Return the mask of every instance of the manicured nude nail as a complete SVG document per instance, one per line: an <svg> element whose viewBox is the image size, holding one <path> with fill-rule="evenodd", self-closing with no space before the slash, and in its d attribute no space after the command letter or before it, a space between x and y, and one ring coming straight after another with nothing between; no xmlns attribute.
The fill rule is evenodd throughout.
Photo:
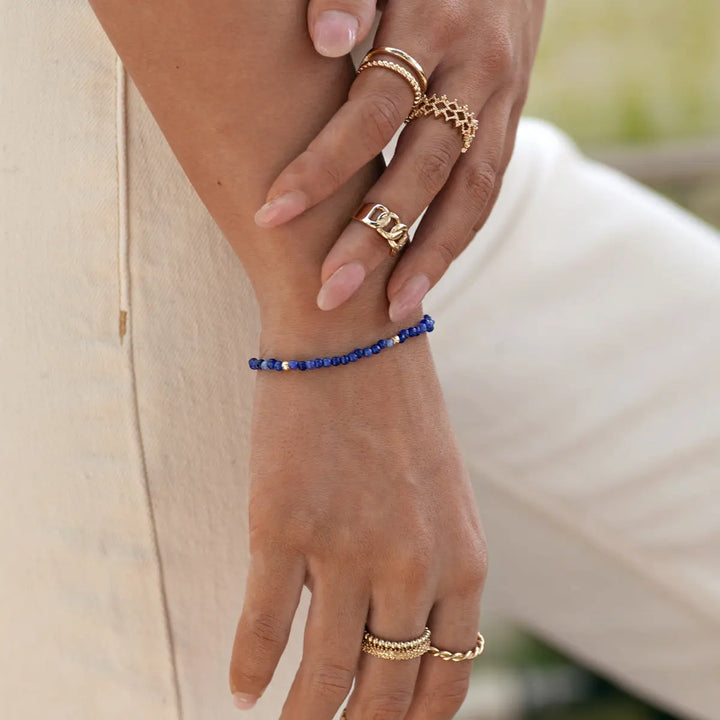
<svg viewBox="0 0 720 720"><path fill-rule="evenodd" d="M430 288L430 280L425 274L419 274L410 278L401 288L390 303L389 312L390 319L394 322L401 320L412 310L418 306Z"/></svg>
<svg viewBox="0 0 720 720"><path fill-rule="evenodd" d="M358 262L350 262L340 267L328 278L319 291L317 298L317 305L322 310L331 310L337 307L350 297L361 285L365 277L365 268Z"/></svg>
<svg viewBox="0 0 720 720"><path fill-rule="evenodd" d="M297 190L293 190L281 195L266 203L257 211L254 218L256 224L262 227L272 227L286 222L300 214L307 208L307 199L304 193Z"/></svg>
<svg viewBox="0 0 720 720"><path fill-rule="evenodd" d="M256 704L257 698L253 697L253 696L238 692L233 694L233 700L236 707L240 709L246 710L252 708Z"/></svg>
<svg viewBox="0 0 720 720"><path fill-rule="evenodd" d="M345 12L331 10L320 13L314 27L313 39L316 50L323 55L331 57L340 57L350 52L354 46L358 30L358 19Z"/></svg>

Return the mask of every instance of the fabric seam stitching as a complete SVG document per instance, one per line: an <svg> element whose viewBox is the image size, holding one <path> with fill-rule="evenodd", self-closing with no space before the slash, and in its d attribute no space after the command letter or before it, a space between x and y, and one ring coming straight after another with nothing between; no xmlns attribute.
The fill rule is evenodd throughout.
<svg viewBox="0 0 720 720"><path fill-rule="evenodd" d="M164 569L159 544L159 540L148 476L144 441L142 434L137 389L133 334L131 331L128 335L128 354L134 421L134 433L140 458L146 514L149 520L152 548L158 579L164 622L165 645L170 664L175 706L175 714L178 720L183 720L183 716L175 646L170 619ZM118 254L121 281L120 296L121 309L130 314L129 229L129 192L127 126L127 79L125 69L120 58L116 56L116 135L119 233ZM132 332L132 321L128 324Z"/></svg>

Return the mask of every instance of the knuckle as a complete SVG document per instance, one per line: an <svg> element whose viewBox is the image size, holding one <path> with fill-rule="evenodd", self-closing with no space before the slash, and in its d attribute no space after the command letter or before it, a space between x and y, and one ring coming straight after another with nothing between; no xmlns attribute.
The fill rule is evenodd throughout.
<svg viewBox="0 0 720 720"><path fill-rule="evenodd" d="M484 586L487 577L488 569L487 552L484 546L477 548L475 552L468 553L458 559L454 566L454 576L453 589L455 595L478 597Z"/></svg>
<svg viewBox="0 0 720 720"><path fill-rule="evenodd" d="M308 683L312 694L325 698L342 700L350 690L354 676L354 670L345 666L329 662L320 664L309 671L308 678Z"/></svg>
<svg viewBox="0 0 720 720"><path fill-rule="evenodd" d="M444 186L454 162L454 153L449 143L439 142L433 148L429 149L418 158L415 168L415 174L422 188L429 195L433 196Z"/></svg>
<svg viewBox="0 0 720 720"><path fill-rule="evenodd" d="M444 268L449 267L456 257L457 252L453 240L448 237L443 237L438 239L434 245L434 251L438 258L440 265Z"/></svg>
<svg viewBox="0 0 720 720"><path fill-rule="evenodd" d="M422 695L419 699L423 711L420 715L430 719L452 717L459 709L464 701L469 688L470 674L465 673L440 684L431 691Z"/></svg>
<svg viewBox="0 0 720 720"><path fill-rule="evenodd" d="M393 136L398 127L402 124L403 119L399 109L392 98L378 92L376 92L367 97L364 111L363 124L371 128L376 142L387 143Z"/></svg>
<svg viewBox="0 0 720 720"><path fill-rule="evenodd" d="M494 31L490 40L487 44L485 52L483 56L483 64L485 71L494 76L507 77L514 66L514 49L513 40L509 30L503 28L499 28Z"/></svg>
<svg viewBox="0 0 720 720"><path fill-rule="evenodd" d="M249 620L247 627L247 636L254 648L275 649L284 645L285 633L281 624L277 618L269 613L260 612L253 615Z"/></svg>
<svg viewBox="0 0 720 720"><path fill-rule="evenodd" d="M495 186L497 173L491 164L485 160L480 162L471 164L466 172L465 181L466 190L472 201L476 205L482 207L486 205L492 194Z"/></svg>
<svg viewBox="0 0 720 720"><path fill-rule="evenodd" d="M381 694L376 695L369 698L365 706L359 714L359 717L367 718L367 720L397 720L404 718L412 700L413 694L411 690L396 689L392 691L388 690Z"/></svg>
<svg viewBox="0 0 720 720"><path fill-rule="evenodd" d="M305 151L307 166L315 182L319 182L321 186L327 186L333 189L340 187L343 183L342 173L333 160L314 149L310 148Z"/></svg>
<svg viewBox="0 0 720 720"><path fill-rule="evenodd" d="M257 667L253 661L249 661L249 665L241 664L233 667L231 671L230 682L232 688L241 691L260 691L266 687L270 680L269 675L263 674Z"/></svg>

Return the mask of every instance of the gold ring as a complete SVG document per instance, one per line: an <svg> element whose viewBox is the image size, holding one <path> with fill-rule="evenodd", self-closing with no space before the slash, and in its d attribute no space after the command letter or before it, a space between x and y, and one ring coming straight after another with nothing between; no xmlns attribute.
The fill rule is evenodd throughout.
<svg viewBox="0 0 720 720"><path fill-rule="evenodd" d="M420 85L414 76L408 70L396 63L385 60L373 60L369 61L365 61L358 67L357 74L369 68L376 67L383 67L391 70L401 75L411 86L414 94L413 109L417 107L423 99L424 95ZM409 114L404 123L410 122L411 117Z"/></svg>
<svg viewBox="0 0 720 720"><path fill-rule="evenodd" d="M387 54L392 55L401 59L405 62L412 68L416 75L421 88L421 92L425 93L427 89L427 78L420 63L407 53L399 49L386 46L373 48L366 54L361 63L361 65L375 56L379 54Z"/></svg>
<svg viewBox="0 0 720 720"><path fill-rule="evenodd" d="M428 652L435 657L439 657L444 660L449 661L458 662L466 660L472 660L479 656L483 651L485 642L483 637L478 631L476 644L475 648L464 653L460 652L452 652L438 649L432 646L429 647Z"/></svg>
<svg viewBox="0 0 720 720"><path fill-rule="evenodd" d="M365 203L357 210L352 219L360 221L373 229L387 241L390 247L390 255L395 257L409 241L408 226L401 222L398 215L392 212L384 205L377 203Z"/></svg>
<svg viewBox="0 0 720 720"><path fill-rule="evenodd" d="M411 110L406 123L418 117L433 115L453 124L460 132L463 139L462 153L466 153L474 139L478 126L478 122L474 114L467 105L460 105L457 100L449 101L446 95L438 96L434 94L430 96L426 96Z"/></svg>
<svg viewBox="0 0 720 720"><path fill-rule="evenodd" d="M392 641L383 639L376 636L366 629L363 638L361 647L362 651L379 658L394 660L400 660L416 658L428 652L430 645L430 629L426 627L421 635L412 640L406 641Z"/></svg>

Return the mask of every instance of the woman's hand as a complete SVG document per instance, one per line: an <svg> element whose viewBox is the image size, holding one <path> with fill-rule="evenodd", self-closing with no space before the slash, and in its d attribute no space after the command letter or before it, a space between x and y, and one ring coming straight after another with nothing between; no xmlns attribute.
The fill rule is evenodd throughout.
<svg viewBox="0 0 720 720"><path fill-rule="evenodd" d="M474 648L479 622L480 598L486 571L485 542L471 488L451 430L424 334L351 365L310 372L258 372L253 419L250 500L251 560L245 602L234 645L229 681L239 707L250 707L267 686L286 643L303 584L312 591L302 661L282 712L282 719L330 720L343 702L357 674L357 683L348 707L348 718L451 718L466 695L472 662L447 662L427 654L414 660L390 661L360 653L365 623L378 636L394 640L412 639L430 626L433 646L460 652ZM260 352L292 347L285 333L275 337L264 333ZM277 357L311 357L294 346Z"/></svg>
<svg viewBox="0 0 720 720"><path fill-rule="evenodd" d="M410 246L405 249L387 285L390 318L396 322L407 317L470 241L491 212L513 149L517 126L526 95L544 12L545 0L457 1L389 0L373 45L400 48L419 60L429 79L427 94L445 94L472 108L480 124L470 151L461 155L462 141L459 132L442 118L424 117L413 120L402 133L390 167L367 192L365 201L387 205L408 227L429 207ZM345 103L309 145L274 181L265 197L269 201L256 214L256 223L264 228L284 223L327 198L386 146L407 115L413 99L410 87L401 76L380 67L358 74ZM317 298L319 308L329 310L346 301L388 254L388 247L373 230L351 220L327 256L321 270L322 287ZM375 0L311 0L307 16L317 51L334 56L346 52L370 30L375 11Z"/></svg>

